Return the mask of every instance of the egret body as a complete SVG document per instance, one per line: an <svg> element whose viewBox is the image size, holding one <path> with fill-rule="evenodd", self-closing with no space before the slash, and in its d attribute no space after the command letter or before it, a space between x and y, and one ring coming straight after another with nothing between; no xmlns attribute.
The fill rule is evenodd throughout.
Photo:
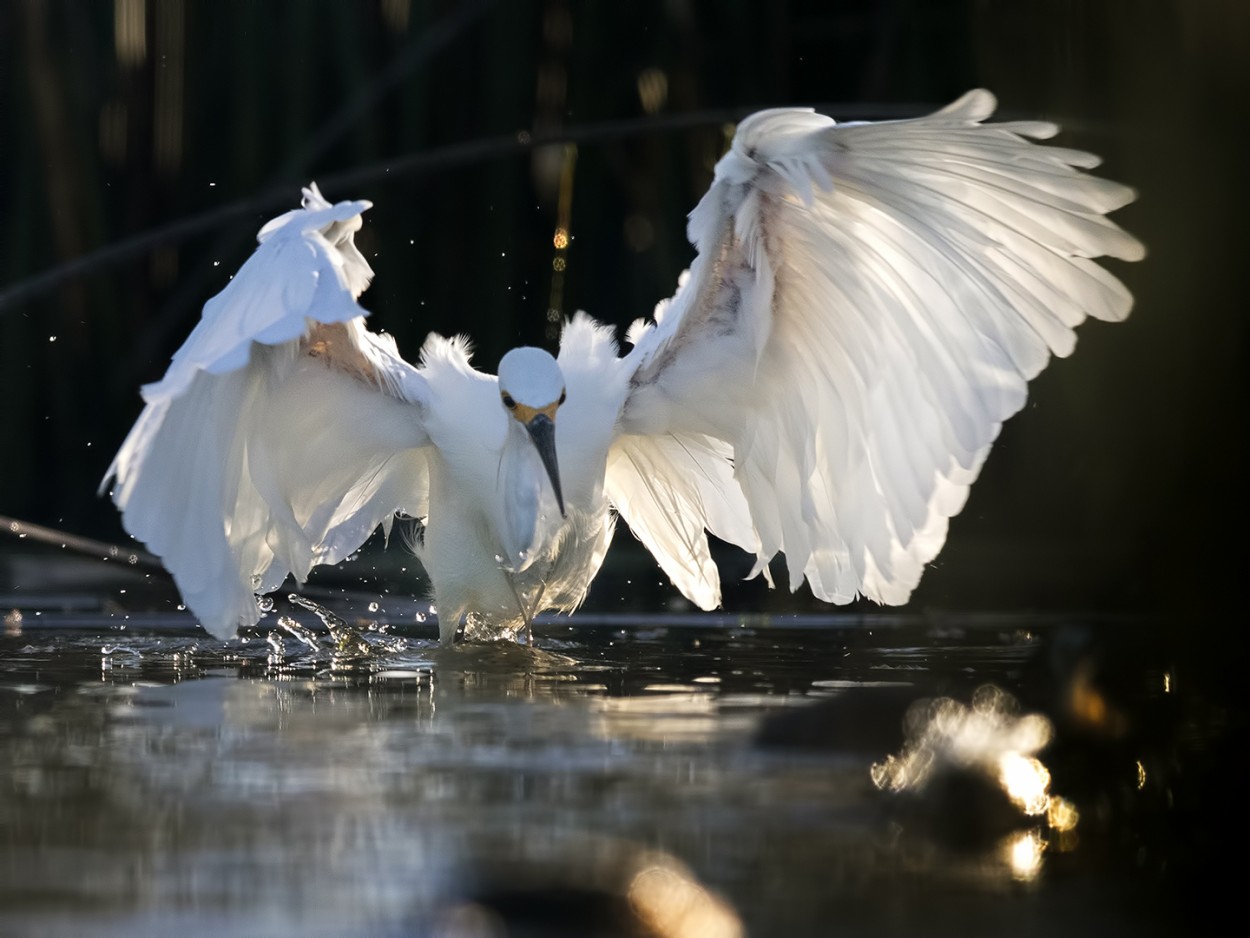
<svg viewBox="0 0 1250 938"><path fill-rule="evenodd" d="M461 346L437 341L425 351L431 385L439 387L440 397L431 401L431 411L440 414L425 423L433 445L429 456L430 508L418 553L435 586L443 628L451 632L463 616L472 615L488 624L528 622L540 608L571 610L580 603L607 550L614 526L603 490L604 465L613 427L594 427L593 397L569 399L566 379L554 357L537 348L515 348L500 361L498 381L484 381L470 366ZM447 372L434 363L440 352L449 356Z"/></svg>
<svg viewBox="0 0 1250 938"><path fill-rule="evenodd" d="M347 556L400 511L425 522L418 552L433 584L444 641L467 619L507 630L527 624L540 609L572 610L583 600L622 517L685 596L704 610L720 605L719 575L708 548L707 531L755 555L758 575L778 552L786 553L792 590L805 580L822 600L904 603L941 545L1004 420L1024 406L1027 384L1051 358L1073 351L1076 326L1088 316L1115 322L1128 314L1132 296L1095 258L1139 259L1143 246L1104 216L1134 198L1132 189L1084 172L1098 164L1090 154L1033 143L1058 129L1041 122L984 123L995 106L990 93L975 90L943 110L915 120L841 125L804 109L764 111L742 122L688 228L698 254L674 296L628 330L629 351L621 356L613 331L580 313L564 326L558 357L530 347L510 351L493 377L471 367L467 341L430 335L416 367L401 359L391 338L368 331L358 299L374 274L353 244L367 201L328 203L312 185L300 207L263 226L257 250L205 312L162 380L143 389L147 404L107 474L127 529L165 561L189 606L211 632L225 637L260 618L255 596Z"/></svg>

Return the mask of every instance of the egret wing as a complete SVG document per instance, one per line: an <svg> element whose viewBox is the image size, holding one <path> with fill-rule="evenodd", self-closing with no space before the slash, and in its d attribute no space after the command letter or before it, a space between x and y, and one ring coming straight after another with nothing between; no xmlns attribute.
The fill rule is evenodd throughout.
<svg viewBox="0 0 1250 938"><path fill-rule="evenodd" d="M1103 216L1135 198L1131 188L1083 173L1099 161L1089 154L1030 142L1056 133L1055 125L1037 122L983 123L996 104L988 92L975 90L936 114L912 120L842 125L806 110L767 110L744 120L688 226L699 254L672 300L658 307L653 323L634 325L626 366L633 371L619 426L626 435L704 434L731 444L733 472L758 537L758 571L779 551L786 552L792 590L806 578L818 598L843 603L861 594L883 603L904 603L945 539L948 519L959 511L1003 420L1022 408L1029 380L1055 355L1072 352L1075 327L1088 316L1115 322L1128 314L1132 298L1121 283L1091 259L1106 255L1132 261L1144 256L1141 244Z"/></svg>
<svg viewBox="0 0 1250 938"><path fill-rule="evenodd" d="M304 191L303 207L270 221L259 233L259 246L226 288L205 305L203 318L175 356L163 379L142 389L147 405L105 475L127 530L160 556L174 577L186 603L212 633L224 637L260 618L254 593L275 589L290 572L302 580L315 564L338 562L360 546L375 528L400 510L422 517L427 513L428 473L421 447L428 442L421 422L427 387L421 373L401 359L391 338L367 331L358 298L373 274L352 240L368 202L327 203L314 186Z"/></svg>
<svg viewBox="0 0 1250 938"><path fill-rule="evenodd" d="M607 499L652 554L677 588L701 609L709 610L720 606L721 599L719 573L710 552L705 530L752 553L760 549L745 499L734 480L729 444L704 434L659 434L620 436L609 449L605 489Z"/></svg>

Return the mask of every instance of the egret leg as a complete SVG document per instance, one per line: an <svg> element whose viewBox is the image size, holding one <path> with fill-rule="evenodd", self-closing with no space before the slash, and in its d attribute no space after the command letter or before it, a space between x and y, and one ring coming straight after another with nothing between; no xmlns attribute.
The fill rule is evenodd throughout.
<svg viewBox="0 0 1250 938"><path fill-rule="evenodd" d="M524 624L522 628L524 636L523 644L529 647L534 647L533 620L540 605L544 589L541 585L532 604L527 606L521 593L518 589L511 574L507 574L507 581L515 599Z"/></svg>
<svg viewBox="0 0 1250 938"><path fill-rule="evenodd" d="M545 584L539 586L533 602L525 617L526 643L528 647L533 647L535 643L533 632L533 621L537 613L541 608L542 599L545 592Z"/></svg>

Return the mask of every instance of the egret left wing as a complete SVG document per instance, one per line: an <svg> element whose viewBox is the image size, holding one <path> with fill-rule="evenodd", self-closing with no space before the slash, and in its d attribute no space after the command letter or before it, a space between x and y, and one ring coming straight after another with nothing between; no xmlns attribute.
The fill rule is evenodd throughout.
<svg viewBox="0 0 1250 938"><path fill-rule="evenodd" d="M905 601L945 539L948 518L958 512L1003 421L1024 405L1027 384L1050 359L1073 351L1075 326L1088 316L1114 321L1128 315L1129 291L1091 259L1104 255L1133 260L1143 256L1142 245L1103 216L1133 199L1132 189L1082 172L1099 162L1087 153L1033 144L1058 129L1040 122L983 123L995 106L990 93L976 90L938 113L914 120L844 125L804 110L765 111L744 120L688 226L699 254L673 300L657 309L654 324L635 324L625 365L632 375L619 426L625 435L704 434L731 444L733 472L759 539L758 571L779 551L786 553L792 590L806 578L816 596L843 603L861 595L892 605Z"/></svg>
<svg viewBox="0 0 1250 938"><path fill-rule="evenodd" d="M604 494L638 539L646 546L678 589L699 608L710 611L721 604L720 576L708 545L707 531L752 553L759 547L746 503L734 480L728 444L702 434L663 434L657 435L624 435L615 440L609 451Z"/></svg>
<svg viewBox="0 0 1250 938"><path fill-rule="evenodd" d="M206 304L201 321L175 356L163 379L142 389L147 405L105 475L128 531L148 545L173 575L185 601L210 631L224 638L260 618L254 593L275 589L290 572L302 580L314 565L335 563L352 553L399 509L424 517L428 490L423 409L428 394L423 376L400 357L391 338L368 331L357 298L373 274L352 240L368 202L327 203L314 186L304 191L303 207L274 219L259 232L260 245L224 290Z"/></svg>

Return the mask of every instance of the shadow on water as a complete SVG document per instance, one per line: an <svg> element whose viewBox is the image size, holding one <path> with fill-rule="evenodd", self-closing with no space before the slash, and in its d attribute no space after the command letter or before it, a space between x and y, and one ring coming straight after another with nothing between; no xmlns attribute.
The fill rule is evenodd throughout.
<svg viewBox="0 0 1250 938"><path fill-rule="evenodd" d="M624 624L562 619L538 627L538 648L503 642L439 648L429 627L363 620L327 633L312 616L224 643L172 621L125 626L48 613L9 625L0 643L0 927L66 933L219 932L483 935L829 934L1102 934L1127 927L1154 934L1175 926L1177 898L1198 882L1216 844L1203 839L1218 810L1198 795L1231 751L1232 724L1141 623L1086 619L863 617L735 626L687 616Z"/></svg>

